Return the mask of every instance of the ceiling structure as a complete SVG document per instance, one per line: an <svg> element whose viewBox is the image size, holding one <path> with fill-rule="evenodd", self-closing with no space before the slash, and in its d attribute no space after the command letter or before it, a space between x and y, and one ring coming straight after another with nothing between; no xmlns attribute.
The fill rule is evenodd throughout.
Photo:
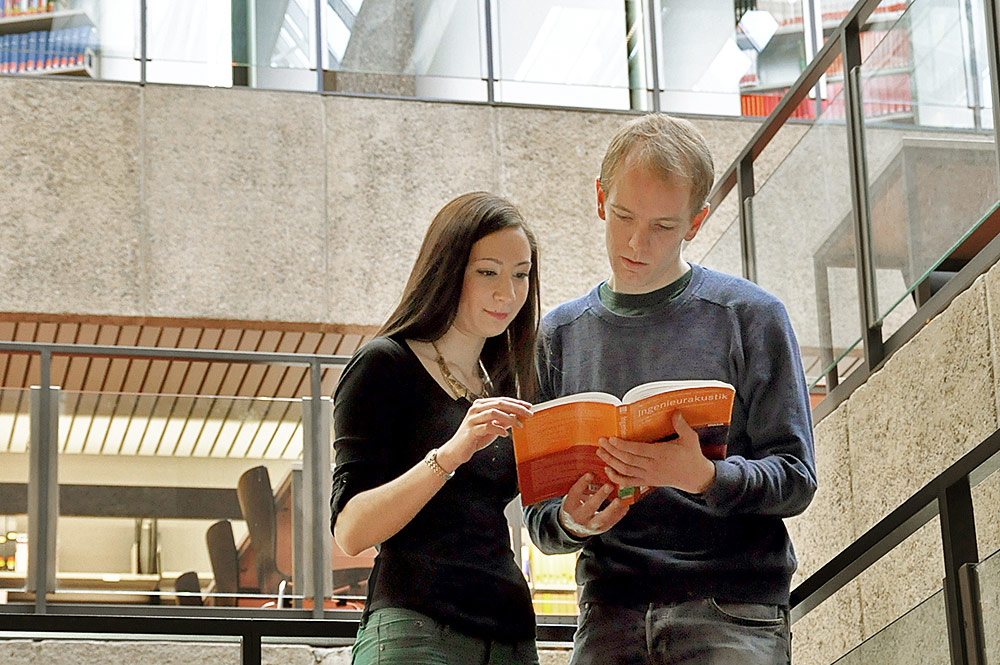
<svg viewBox="0 0 1000 665"><path fill-rule="evenodd" d="M299 459L302 448L301 398L310 394L309 372L305 366L218 362L53 356L51 368L52 384L62 389L58 436L60 453L276 459ZM375 332L371 327L294 323L36 315L0 313L0 341L199 349L349 356ZM38 355L0 353L0 452L25 452L29 438L29 387L40 383ZM321 383L324 395L332 395L342 368L331 367L323 369Z"/></svg>

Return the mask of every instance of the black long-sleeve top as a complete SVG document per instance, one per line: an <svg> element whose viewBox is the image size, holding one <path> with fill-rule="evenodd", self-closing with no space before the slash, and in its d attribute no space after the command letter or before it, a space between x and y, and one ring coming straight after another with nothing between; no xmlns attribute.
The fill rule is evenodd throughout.
<svg viewBox="0 0 1000 665"><path fill-rule="evenodd" d="M503 437L472 456L404 528L381 544L369 581L366 613L385 606L416 610L469 635L498 641L516 641L534 637L535 625L528 586L514 559L504 508L518 493L511 439ZM438 385L402 339L376 338L360 349L346 367L335 394L335 466L331 504L333 524L346 503L357 494L390 481L420 462L429 450L442 445L456 432L470 405L465 399L454 399Z"/></svg>

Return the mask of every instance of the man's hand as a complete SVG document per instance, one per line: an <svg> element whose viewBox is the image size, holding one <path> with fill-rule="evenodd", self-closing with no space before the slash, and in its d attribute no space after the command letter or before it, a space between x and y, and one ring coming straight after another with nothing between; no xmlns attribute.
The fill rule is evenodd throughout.
<svg viewBox="0 0 1000 665"><path fill-rule="evenodd" d="M671 417L679 438L670 441L651 443L629 441L617 438L601 439L597 454L607 465L606 472L610 480L621 486L667 486L691 493L698 494L708 490L715 478L715 466L702 452L698 435L685 421L678 410Z"/></svg>
<svg viewBox="0 0 1000 665"><path fill-rule="evenodd" d="M559 513L560 522L564 529L579 539L605 532L623 518L629 507L616 497L602 510L601 506L616 488L607 482L592 492L593 475L587 472L577 480L563 499Z"/></svg>

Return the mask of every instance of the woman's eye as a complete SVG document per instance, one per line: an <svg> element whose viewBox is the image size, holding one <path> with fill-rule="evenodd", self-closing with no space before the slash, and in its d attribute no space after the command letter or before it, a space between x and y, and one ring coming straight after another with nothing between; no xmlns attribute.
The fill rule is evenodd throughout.
<svg viewBox="0 0 1000 665"><path fill-rule="evenodd" d="M495 271L487 269L481 269L480 271L479 269L479 274L489 277L494 276L497 274Z"/></svg>
<svg viewBox="0 0 1000 665"><path fill-rule="evenodd" d="M530 276L528 272L519 272L514 275L517 279L526 279Z"/></svg>

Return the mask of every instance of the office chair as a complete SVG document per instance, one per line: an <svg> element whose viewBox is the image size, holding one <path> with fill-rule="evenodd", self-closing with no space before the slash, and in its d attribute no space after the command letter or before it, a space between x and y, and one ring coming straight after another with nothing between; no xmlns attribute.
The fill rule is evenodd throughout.
<svg viewBox="0 0 1000 665"><path fill-rule="evenodd" d="M215 592L228 595L212 598L213 605L220 606L233 607L237 605L236 593L252 591L239 588L239 577L238 554L230 520L221 520L211 524L206 533L206 541L215 580Z"/></svg>
<svg viewBox="0 0 1000 665"><path fill-rule="evenodd" d="M290 591L291 578L278 569L276 561L277 539L277 525L275 504L267 468L263 466L256 466L243 473L238 481L237 494L242 513L247 524L260 592L264 594L283 595Z"/></svg>
<svg viewBox="0 0 1000 665"><path fill-rule="evenodd" d="M201 587L199 578L196 572L190 571L184 573L177 577L174 583L175 591L180 593L176 596L176 601L178 605L187 606L202 606L204 603L201 596ZM191 593L196 595L180 595L181 592Z"/></svg>

